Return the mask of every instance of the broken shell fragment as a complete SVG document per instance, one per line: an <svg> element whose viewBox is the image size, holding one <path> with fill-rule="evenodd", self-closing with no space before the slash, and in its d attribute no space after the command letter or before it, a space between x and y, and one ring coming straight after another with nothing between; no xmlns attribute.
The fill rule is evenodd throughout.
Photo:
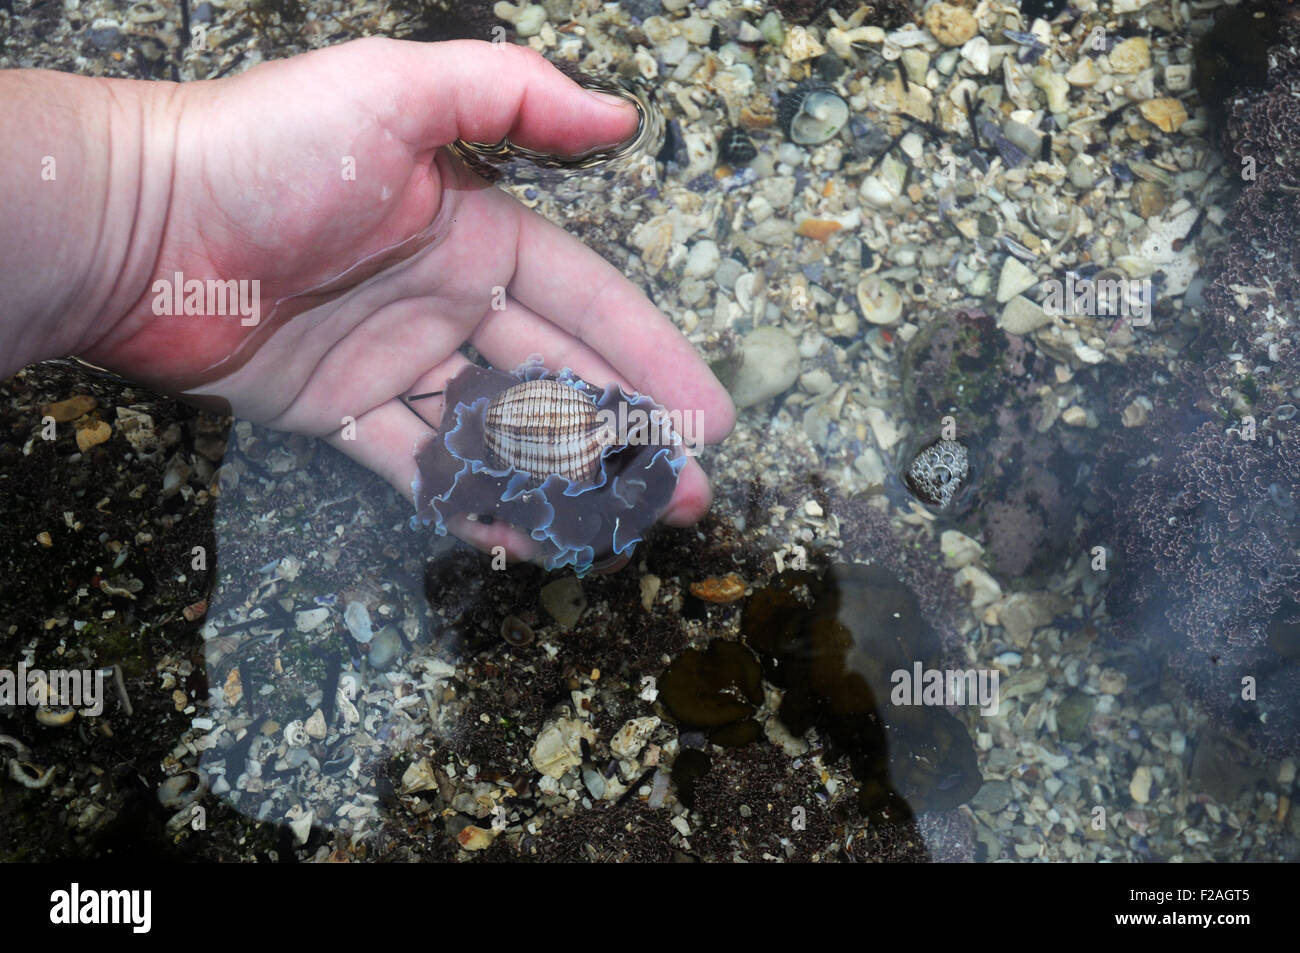
<svg viewBox="0 0 1300 953"><path fill-rule="evenodd" d="M790 140L800 145L816 145L827 141L836 135L849 120L849 109L847 103L829 87L817 83L803 82L782 98L778 106L778 121Z"/></svg>

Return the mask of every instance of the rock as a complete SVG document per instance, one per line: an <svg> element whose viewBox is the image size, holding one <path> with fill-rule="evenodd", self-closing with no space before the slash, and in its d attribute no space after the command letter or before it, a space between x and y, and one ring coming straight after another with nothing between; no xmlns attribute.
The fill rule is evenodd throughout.
<svg viewBox="0 0 1300 953"><path fill-rule="evenodd" d="M786 330L777 327L764 325L755 328L744 337L741 347L742 362L731 385L731 395L737 407L742 408L761 403L785 391L795 384L799 371L799 355L796 341Z"/></svg>
<svg viewBox="0 0 1300 953"><path fill-rule="evenodd" d="M1065 74L1065 79L1071 86L1088 87L1095 85L1101 78L1101 73L1092 58L1085 56L1079 59Z"/></svg>
<svg viewBox="0 0 1300 953"><path fill-rule="evenodd" d="M1144 219L1149 219L1159 216L1167 206L1167 197L1163 188L1155 182L1142 181L1134 184L1130 192L1130 202L1135 213Z"/></svg>
<svg viewBox="0 0 1300 953"><path fill-rule="evenodd" d="M107 52L117 49L121 44L122 35L121 28L115 21L104 19L96 19L92 25L87 35L91 43L99 50Z"/></svg>
<svg viewBox="0 0 1300 953"><path fill-rule="evenodd" d="M97 408L97 401L95 397L82 395L72 397L62 401L42 405L41 410L42 416L50 416L58 423L66 423L81 417Z"/></svg>
<svg viewBox="0 0 1300 953"><path fill-rule="evenodd" d="M999 609L999 622L1003 627L1010 642L1018 648L1026 648L1030 644L1035 630L1050 623L1055 617L1055 600L1050 596L1040 594L1014 593L1005 599Z"/></svg>
<svg viewBox="0 0 1300 953"><path fill-rule="evenodd" d="M579 619L587 604L579 580L575 577L568 577L546 584L540 591L540 598L544 609L565 629L572 627Z"/></svg>
<svg viewBox="0 0 1300 953"><path fill-rule="evenodd" d="M239 703L243 696L242 682L239 667L235 666L229 672L223 686L223 696L227 706L232 708Z"/></svg>
<svg viewBox="0 0 1300 953"><path fill-rule="evenodd" d="M1189 118L1184 106L1177 98L1163 97L1145 101L1139 104L1138 108L1141 115L1162 131L1168 133L1173 133L1179 130Z"/></svg>
<svg viewBox="0 0 1300 953"><path fill-rule="evenodd" d="M437 789L437 782L435 772L427 758L422 758L408 766L401 779L401 794L408 794Z"/></svg>
<svg viewBox="0 0 1300 953"><path fill-rule="evenodd" d="M297 843L302 846L307 843L314 821L314 811L308 810L304 812L301 807L296 805L285 815Z"/></svg>
<svg viewBox="0 0 1300 953"><path fill-rule="evenodd" d="M980 559L984 551L983 547L974 539L956 530L949 529L942 532L940 539L940 548L943 554L945 567L951 569L959 569Z"/></svg>
<svg viewBox="0 0 1300 953"><path fill-rule="evenodd" d="M147 457L158 451L160 443L153 419L150 415L127 407L116 407L116 427L140 457Z"/></svg>
<svg viewBox="0 0 1300 953"><path fill-rule="evenodd" d="M1077 743L1084 741L1089 736L1089 724L1095 703L1094 697L1077 691L1068 695L1056 709L1056 718L1058 730L1062 741Z"/></svg>
<svg viewBox="0 0 1300 953"><path fill-rule="evenodd" d="M372 626L367 607L362 603L355 601L350 601L346 606L344 613L345 624L354 639L360 644L368 644L373 637Z"/></svg>
<svg viewBox="0 0 1300 953"><path fill-rule="evenodd" d="M987 39L981 36L975 36L962 46L960 55L981 75L988 75L991 53L990 45Z"/></svg>
<svg viewBox="0 0 1300 953"><path fill-rule="evenodd" d="M1067 173L1072 185L1081 190L1085 191L1093 188L1095 181L1095 175L1092 168L1092 164L1088 157L1082 154L1077 154L1071 160L1067 168Z"/></svg>
<svg viewBox="0 0 1300 953"><path fill-rule="evenodd" d="M833 220L808 218L800 221L795 231L798 235L820 241L826 241L832 235L844 227L838 222Z"/></svg>
<svg viewBox="0 0 1300 953"><path fill-rule="evenodd" d="M1013 790L1010 782L1005 780L991 780L985 782L980 789L968 803L971 809L995 813L1002 810L1010 802L1013 795Z"/></svg>
<svg viewBox="0 0 1300 953"><path fill-rule="evenodd" d="M699 582L690 583L690 592L700 599L717 604L729 604L738 600L745 594L746 584L736 574L732 573L724 577L711 577Z"/></svg>
<svg viewBox="0 0 1300 953"><path fill-rule="evenodd" d="M635 759L645 744L662 721L656 716L647 716L629 720L615 733L610 742L610 750L617 758Z"/></svg>
<svg viewBox="0 0 1300 953"><path fill-rule="evenodd" d="M955 574L954 583L959 592L963 593L970 601L972 608L979 609L998 601L1002 595L1002 591L997 581L984 570L972 565L966 565Z"/></svg>
<svg viewBox="0 0 1300 953"><path fill-rule="evenodd" d="M570 768L579 766L582 762L581 741L585 738L589 744L595 742L595 733L588 723L571 718L562 718L548 726L540 733L530 752L530 758L537 771L557 780Z"/></svg>
<svg viewBox="0 0 1300 953"><path fill-rule="evenodd" d="M996 299L999 304L1005 304L1037 284L1037 279L1033 272L1014 256L1008 256L1004 264L999 277Z"/></svg>
<svg viewBox="0 0 1300 953"><path fill-rule="evenodd" d="M1134 801L1140 804L1145 804L1149 801L1153 778L1151 770L1148 766L1142 765L1137 767L1132 777L1129 787L1129 792Z"/></svg>
<svg viewBox="0 0 1300 953"><path fill-rule="evenodd" d="M1086 426L1088 422L1087 410L1077 405L1072 405L1061 413L1061 421L1068 425L1079 427Z"/></svg>
<svg viewBox="0 0 1300 953"><path fill-rule="evenodd" d="M457 836L457 841L462 848L468 851L476 851L489 847L497 835L497 832L473 825L469 825L462 829Z"/></svg>
<svg viewBox="0 0 1300 953"><path fill-rule="evenodd" d="M721 255L716 242L710 239L704 239L694 244L689 251L683 271L686 276L701 278L710 276L716 271L721 261Z"/></svg>
<svg viewBox="0 0 1300 953"><path fill-rule="evenodd" d="M960 47L973 37L979 28L973 15L965 8L939 2L925 11L924 23L927 30L942 44L949 47Z"/></svg>
<svg viewBox="0 0 1300 953"><path fill-rule="evenodd" d="M1140 73L1151 65L1151 55L1148 41L1145 37L1139 36L1120 41L1111 51L1109 57L1111 67L1116 73L1133 74Z"/></svg>
<svg viewBox="0 0 1300 953"><path fill-rule="evenodd" d="M998 322L999 327L1011 334L1024 335L1032 332L1051 323L1052 319L1040 305L1026 298L1022 295L1017 295L1007 302Z"/></svg>
<svg viewBox="0 0 1300 953"><path fill-rule="evenodd" d="M646 612L651 611L661 587L662 583L661 578L654 574L646 574L640 578L640 589L642 605Z"/></svg>
<svg viewBox="0 0 1300 953"><path fill-rule="evenodd" d="M402 647L402 640L396 626L390 624L383 627L373 638L369 645L368 662L379 671L384 671L392 666L400 654Z"/></svg>
<svg viewBox="0 0 1300 953"><path fill-rule="evenodd" d="M329 616L329 609L324 607L295 612L295 626L299 632L311 632L320 626Z"/></svg>
<svg viewBox="0 0 1300 953"><path fill-rule="evenodd" d="M1101 669L1098 679L1098 688L1103 694L1112 695L1122 694L1126 688L1127 678L1124 673L1112 668Z"/></svg>
<svg viewBox="0 0 1300 953"><path fill-rule="evenodd" d="M309 737L318 740L324 739L328 732L327 726L325 720L322 710L317 708L314 712L304 724L304 729Z"/></svg>
<svg viewBox="0 0 1300 953"><path fill-rule="evenodd" d="M1055 113L1065 113L1068 108L1068 95L1070 86L1065 77L1044 66L1038 66L1031 73L1031 80L1035 86L1044 92L1047 102L1048 111Z"/></svg>
<svg viewBox="0 0 1300 953"><path fill-rule="evenodd" d="M793 26L787 33L781 46L782 52L788 59L795 63L821 56L826 52L826 48L811 34L803 26Z"/></svg>
<svg viewBox="0 0 1300 953"><path fill-rule="evenodd" d="M84 420L76 423L76 443L80 451L84 453L91 448L107 441L112 435L112 428L107 422L100 420Z"/></svg>

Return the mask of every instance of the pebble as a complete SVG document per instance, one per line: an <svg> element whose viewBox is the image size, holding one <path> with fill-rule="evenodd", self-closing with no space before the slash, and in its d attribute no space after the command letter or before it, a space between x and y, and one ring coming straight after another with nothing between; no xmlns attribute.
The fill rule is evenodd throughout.
<svg viewBox="0 0 1300 953"><path fill-rule="evenodd" d="M354 640L363 645L369 643L373 637L373 630L367 607L362 602L352 601L347 604L344 613L345 624Z"/></svg>
<svg viewBox="0 0 1300 953"><path fill-rule="evenodd" d="M635 759L662 721L656 716L645 716L629 720L615 733L610 742L610 750L616 757L624 759Z"/></svg>
<svg viewBox="0 0 1300 953"><path fill-rule="evenodd" d="M790 388L797 380L799 372L799 357L796 339L782 328L766 325L755 328L744 337L741 346L742 362L729 389L737 408L744 408L764 402Z"/></svg>
<svg viewBox="0 0 1300 953"><path fill-rule="evenodd" d="M1017 295L1007 302L999 319L998 326L1009 333L1020 335L1028 334L1051 323L1051 318L1040 305L1021 295Z"/></svg>
<svg viewBox="0 0 1300 953"><path fill-rule="evenodd" d="M782 52L791 62L796 63L821 56L826 52L826 48L808 31L803 26L794 26L788 32L781 46Z"/></svg>
<svg viewBox="0 0 1300 953"><path fill-rule="evenodd" d="M1148 68L1151 62L1149 43L1145 37L1138 36L1121 41L1110 51L1109 58L1111 67L1116 73L1131 74L1137 74Z"/></svg>
<svg viewBox="0 0 1300 953"><path fill-rule="evenodd" d="M587 605L580 583L575 577L567 577L549 583L540 589L540 598L544 609L565 629L572 627L581 616Z"/></svg>
<svg viewBox="0 0 1300 953"><path fill-rule="evenodd" d="M1134 771L1129 787L1129 792L1134 801L1140 804L1148 803L1153 780L1151 769L1147 766L1141 765Z"/></svg>
<svg viewBox="0 0 1300 953"><path fill-rule="evenodd" d="M702 278L716 273L721 263L721 255L716 242L710 239L704 239L692 246L688 254L684 268L684 275L692 277Z"/></svg>
<svg viewBox="0 0 1300 953"><path fill-rule="evenodd" d="M1012 256L1008 256L1004 263L999 277L996 298L999 304L1005 304L1031 288L1037 283L1037 279L1033 272L1018 259ZM1011 333L1026 333L1015 331Z"/></svg>
<svg viewBox="0 0 1300 953"><path fill-rule="evenodd" d="M746 587L744 581L734 573L723 577L713 577L690 584L690 590L693 595L705 601L717 604L729 604L743 597Z"/></svg>
<svg viewBox="0 0 1300 953"><path fill-rule="evenodd" d="M530 751L530 759L537 771L547 776L558 780L568 769L582 764L581 741L585 738L589 744L595 742L594 730L585 722L570 718L562 718L543 729Z"/></svg>
<svg viewBox="0 0 1300 953"><path fill-rule="evenodd" d="M65 400L42 405L41 410L42 416L52 417L56 423L66 423L88 414L97 407L97 400L93 396L82 395L69 398Z"/></svg>
<svg viewBox="0 0 1300 953"><path fill-rule="evenodd" d="M1068 84L1080 87L1089 87L1095 85L1101 78L1101 73L1092 58L1085 56L1077 61L1065 74L1065 78Z"/></svg>
<svg viewBox="0 0 1300 953"><path fill-rule="evenodd" d="M976 540L956 530L949 529L942 532L940 539L940 549L943 554L945 567L951 569L959 569L976 561L982 557L984 549Z"/></svg>
<svg viewBox="0 0 1300 953"><path fill-rule="evenodd" d="M898 291L889 281L873 274L865 276L857 285L856 295L859 308L863 317L870 323L878 325L892 325L900 319L902 308L902 299Z"/></svg>
<svg viewBox="0 0 1300 953"><path fill-rule="evenodd" d="M83 420L76 423L76 443L79 450L84 453L91 448L107 441L112 436L112 429L110 424L101 420Z"/></svg>
<svg viewBox="0 0 1300 953"><path fill-rule="evenodd" d="M1078 153L1069 163L1067 169L1067 174L1072 185L1081 190L1085 191L1093 188L1095 181L1095 175L1092 168L1093 164L1087 156Z"/></svg>
<svg viewBox="0 0 1300 953"><path fill-rule="evenodd" d="M381 672L391 667L398 657L402 647L402 639L395 625L388 625L382 628L374 636L371 642L368 657L369 663Z"/></svg>
<svg viewBox="0 0 1300 953"><path fill-rule="evenodd" d="M1002 590L996 579L981 568L971 565L967 565L957 571L954 577L954 584L958 591L966 595L974 609L979 609L998 601L1002 596Z"/></svg>
<svg viewBox="0 0 1300 953"><path fill-rule="evenodd" d="M991 780L986 782L968 803L971 809L996 813L1005 808L1011 802L1013 791L1011 783L1005 780Z"/></svg>
<svg viewBox="0 0 1300 953"><path fill-rule="evenodd" d="M329 616L329 609L322 607L313 609L296 612L294 617L296 629L300 632L311 632L320 626Z"/></svg>
<svg viewBox="0 0 1300 953"><path fill-rule="evenodd" d="M1138 108L1141 115L1162 131L1168 133L1175 133L1188 121L1188 115L1184 106L1178 99L1167 97L1162 97L1145 101L1139 104Z"/></svg>
<svg viewBox="0 0 1300 953"><path fill-rule="evenodd" d="M944 3L937 3L925 11L924 23L927 30L942 44L949 47L958 47L963 45L974 36L978 28L977 23L973 15L965 8Z"/></svg>
<svg viewBox="0 0 1300 953"><path fill-rule="evenodd" d="M1147 181L1134 183L1130 192L1130 202L1135 213L1144 219L1149 219L1159 216L1165 209L1167 205L1167 197L1164 189L1156 183Z"/></svg>
<svg viewBox="0 0 1300 953"><path fill-rule="evenodd" d="M1068 108L1068 94L1070 86L1065 77L1044 66L1038 66L1031 72L1031 79L1034 85L1043 91L1046 97L1048 110L1054 113L1065 113Z"/></svg>
<svg viewBox="0 0 1300 953"><path fill-rule="evenodd" d="M961 48L960 54L980 75L988 75L991 53L990 45L987 39L981 36L976 36L967 41Z"/></svg>

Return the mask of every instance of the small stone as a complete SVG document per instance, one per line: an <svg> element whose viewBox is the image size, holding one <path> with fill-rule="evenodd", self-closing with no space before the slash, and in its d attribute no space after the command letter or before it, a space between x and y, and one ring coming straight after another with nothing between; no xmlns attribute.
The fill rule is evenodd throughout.
<svg viewBox="0 0 1300 953"><path fill-rule="evenodd" d="M75 396L62 401L42 405L41 410L42 416L50 416L58 423L70 422L94 410L97 406L96 397L84 396Z"/></svg>
<svg viewBox="0 0 1300 953"><path fill-rule="evenodd" d="M657 716L646 716L629 720L615 733L610 742L610 750L616 757L626 759L635 759L661 722Z"/></svg>
<svg viewBox="0 0 1300 953"><path fill-rule="evenodd" d="M324 607L295 612L295 626L299 632L311 632L320 626L329 616L329 609Z"/></svg>
<svg viewBox="0 0 1300 953"><path fill-rule="evenodd" d="M716 242L710 239L704 239L692 246L687 258L683 271L686 276L701 278L712 275L718 267L721 261L721 255Z"/></svg>
<svg viewBox="0 0 1300 953"><path fill-rule="evenodd" d="M1188 65L1169 64L1165 68L1165 87L1172 92L1181 92L1189 90L1192 84L1192 67Z"/></svg>
<svg viewBox="0 0 1300 953"><path fill-rule="evenodd" d="M746 587L744 581L734 573L721 578L711 577L702 581L691 583L690 590L695 597L717 604L728 604L734 602L743 597Z"/></svg>
<svg viewBox="0 0 1300 953"><path fill-rule="evenodd" d="M1031 270L1018 259L1012 256L1007 256L999 277L996 299L999 304L1005 304L1014 298L1033 287L1037 282L1037 278Z"/></svg>
<svg viewBox="0 0 1300 953"><path fill-rule="evenodd" d="M475 851L482 850L490 846L496 836L497 832L473 825L469 825L462 829L457 836L457 841L462 848L468 851Z"/></svg>
<svg viewBox="0 0 1300 953"><path fill-rule="evenodd" d="M1034 85L1044 92L1047 102L1048 111L1055 113L1065 113L1068 109L1068 95L1070 86L1065 77L1044 66L1038 66L1031 73L1031 79Z"/></svg>
<svg viewBox="0 0 1300 953"><path fill-rule="evenodd" d="M565 629L572 627L579 619L587 604L580 582L574 577L567 577L547 584L540 589L540 598L544 609Z"/></svg>
<svg viewBox="0 0 1300 953"><path fill-rule="evenodd" d="M974 16L965 8L944 3L937 3L925 11L924 23L927 30L942 44L949 47L960 47L976 34L978 26Z"/></svg>
<svg viewBox="0 0 1300 953"><path fill-rule="evenodd" d="M314 821L314 811L310 810L303 812L300 807L296 806L288 812L289 826L293 833L298 846L306 844L309 838Z"/></svg>
<svg viewBox="0 0 1300 953"><path fill-rule="evenodd" d="M1162 131L1168 133L1173 133L1177 131L1185 124L1189 116L1180 100L1168 97L1163 97L1145 101L1139 104L1139 111L1141 115Z"/></svg>
<svg viewBox="0 0 1300 953"><path fill-rule="evenodd" d="M862 315L869 323L879 325L892 325L900 319L902 310L902 298L897 289L888 280L872 274L863 277L856 287L856 296L859 309Z"/></svg>
<svg viewBox="0 0 1300 953"><path fill-rule="evenodd" d="M408 765L401 779L401 794L410 794L428 790L437 790L436 774L428 759L423 758Z"/></svg>
<svg viewBox="0 0 1300 953"><path fill-rule="evenodd" d="M1072 185L1081 190L1085 191L1093 188L1095 181L1095 175L1092 164L1086 156L1081 153L1073 157L1067 166L1067 174Z"/></svg>
<svg viewBox="0 0 1300 953"><path fill-rule="evenodd" d="M1086 410L1078 405L1073 405L1062 412L1061 417L1062 421L1068 425L1081 427L1087 425L1088 419Z"/></svg>
<svg viewBox="0 0 1300 953"><path fill-rule="evenodd" d="M797 342L787 331L778 327L763 325L753 329L744 338L741 346L742 362L731 385L731 395L737 407L742 408L761 403L789 389L797 381L799 370L799 355Z"/></svg>
<svg viewBox="0 0 1300 953"><path fill-rule="evenodd" d="M345 625L355 641L361 644L368 644L373 638L372 624L367 607L363 603L356 601L349 601L345 607L344 616Z"/></svg>
<svg viewBox="0 0 1300 953"><path fill-rule="evenodd" d="M972 38L961 47L961 55L972 67L976 72L982 75L988 75L991 53L991 49L988 40L980 35Z"/></svg>
<svg viewBox="0 0 1300 953"><path fill-rule="evenodd" d="M999 609L999 621L1006 632L1009 641L1018 648L1025 649L1031 644L1034 632L1039 628L1048 625L1054 618L1053 601L1050 597L1022 592L1009 595Z"/></svg>
<svg viewBox="0 0 1300 953"><path fill-rule="evenodd" d="M1134 801L1140 804L1148 803L1153 780L1151 769L1145 765L1141 765L1135 770L1129 786L1129 792Z"/></svg>
<svg viewBox="0 0 1300 953"><path fill-rule="evenodd" d="M794 63L821 56L826 52L826 48L810 33L803 26L793 26L786 35L784 41L781 45L782 53Z"/></svg>
<svg viewBox="0 0 1300 953"><path fill-rule="evenodd" d="M227 706L232 707L238 704L243 696L242 682L239 667L235 666L231 669L226 678L223 687L223 696Z"/></svg>
<svg viewBox="0 0 1300 953"><path fill-rule="evenodd" d="M844 227L838 222L833 220L829 220L808 218L801 221L796 228L796 233L801 236L810 238L820 241L826 241L832 235Z"/></svg>
<svg viewBox="0 0 1300 953"><path fill-rule="evenodd" d="M327 727L323 713L321 709L317 708L304 725L304 729L309 737L318 740L325 738L327 734Z"/></svg>
<svg viewBox="0 0 1300 953"><path fill-rule="evenodd" d="M111 425L101 420L87 420L76 423L76 443L80 451L84 453L91 448L107 441L112 435Z"/></svg>
<svg viewBox="0 0 1300 953"><path fill-rule="evenodd" d="M396 626L391 624L383 627L374 637L369 646L368 660L373 667L379 671L384 671L390 668L399 656L402 646L402 640Z"/></svg>
<svg viewBox="0 0 1300 953"><path fill-rule="evenodd" d="M984 549L976 540L956 530L949 529L942 532L940 539L940 549L943 554L945 567L951 569L959 569L976 561L982 556Z"/></svg>
<svg viewBox="0 0 1300 953"><path fill-rule="evenodd" d="M186 621L193 622L201 618L206 614L208 606L207 600L200 600L183 608L182 615Z"/></svg>
<svg viewBox="0 0 1300 953"><path fill-rule="evenodd" d="M1017 295L1007 302L999 319L998 326L1009 333L1020 335L1028 334L1051 323L1052 319L1040 305L1021 295Z"/></svg>
<svg viewBox="0 0 1300 953"><path fill-rule="evenodd" d="M1111 50L1109 57L1110 65L1116 73L1133 74L1139 73L1148 68L1151 62L1151 57L1148 40L1144 37L1139 36L1127 39L1119 43Z"/></svg>
<svg viewBox="0 0 1300 953"><path fill-rule="evenodd" d="M595 734L589 724L572 718L562 718L548 726L540 733L530 752L530 758L535 768L541 773L557 780L570 768L579 766L582 762L581 741L585 738L589 744L595 742Z"/></svg>
<svg viewBox="0 0 1300 953"><path fill-rule="evenodd" d="M1103 694L1112 695L1118 695L1124 692L1128 680L1124 673L1114 669L1106 668L1101 671L1098 678L1098 688Z"/></svg>
<svg viewBox="0 0 1300 953"><path fill-rule="evenodd" d="M1092 58L1085 56L1078 60L1065 74L1065 79L1069 85L1081 87L1090 87L1096 84L1101 78L1101 73Z"/></svg>
<svg viewBox="0 0 1300 953"><path fill-rule="evenodd" d="M661 587L661 578L653 574L646 574L641 577L640 584L641 599L643 607L647 612L651 611Z"/></svg>
<svg viewBox="0 0 1300 953"><path fill-rule="evenodd" d="M1002 596L1001 587L995 579L981 568L968 564L955 574L954 583L957 589L968 597L973 608L978 609L998 601Z"/></svg>
<svg viewBox="0 0 1300 953"><path fill-rule="evenodd" d="M37 541L42 547L49 548L53 546L53 541L50 533L42 530L36 537Z"/></svg>
<svg viewBox="0 0 1300 953"><path fill-rule="evenodd" d="M1010 782L1005 780L991 780L984 783L978 792L968 802L971 809L985 811L991 813L997 813L1007 806L1014 793Z"/></svg>
<svg viewBox="0 0 1300 953"><path fill-rule="evenodd" d="M1077 691L1066 696L1056 711L1057 728L1062 741L1078 743L1084 741L1088 735L1088 728L1095 702L1093 697Z"/></svg>
<svg viewBox="0 0 1300 953"><path fill-rule="evenodd" d="M1167 197L1163 188L1155 182L1141 181L1134 184L1130 192L1130 202L1135 213L1144 219L1149 219L1159 216L1167 206Z"/></svg>

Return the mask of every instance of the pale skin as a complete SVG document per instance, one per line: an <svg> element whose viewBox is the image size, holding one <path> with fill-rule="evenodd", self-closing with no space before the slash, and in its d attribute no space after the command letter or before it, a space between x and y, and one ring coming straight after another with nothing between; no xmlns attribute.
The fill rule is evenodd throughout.
<svg viewBox="0 0 1300 953"><path fill-rule="evenodd" d="M496 366L509 370L539 352L549 367L571 366L583 378L650 394L670 409L701 410L706 442L722 440L735 424L735 407L694 348L632 283L594 251L457 164L441 147L458 138L482 142L502 140L552 154L577 155L626 140L636 129L635 108L584 91L527 48L469 41L430 44L370 38L253 68L238 77L182 84L93 79L43 71L0 71L0 376L40 360L74 354L168 394L218 394L238 417L322 438L410 495L414 448L431 430L403 404L402 396L438 391L469 362L457 351L467 341ZM153 283L160 278L259 280L263 312L332 280L357 263L419 235L433 239L366 282L355 278L269 335L234 316L155 315ZM705 474L692 459L663 520L686 526L705 514L711 498ZM527 538L507 527L459 520L452 530L481 549L504 545L513 558L529 556ZM252 335L257 350L235 370L210 371ZM416 404L427 421L440 420L440 398ZM355 439L344 439L343 418L355 418ZM505 288L504 310L492 308L497 288Z"/></svg>

